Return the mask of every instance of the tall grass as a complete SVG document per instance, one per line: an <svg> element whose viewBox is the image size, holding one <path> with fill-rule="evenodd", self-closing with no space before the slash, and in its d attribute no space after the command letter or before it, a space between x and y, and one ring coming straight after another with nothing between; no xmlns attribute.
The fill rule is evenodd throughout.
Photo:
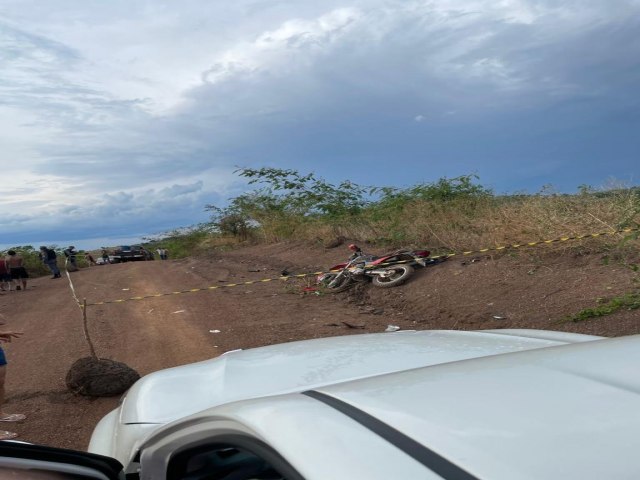
<svg viewBox="0 0 640 480"><path fill-rule="evenodd" d="M421 183L405 189L386 187L362 187L348 182L332 185L310 174L304 176L293 170L265 169L256 170L242 169L240 175L251 179L250 183L263 185L258 189L232 199L227 207L206 206L213 213L210 228L193 236L169 235L162 243L187 241L188 247L180 247L185 251L195 247L210 248L212 244L254 243L302 240L323 243L341 237L388 247L425 246L438 253L472 250L601 232L611 232L623 228L640 226L640 189L636 187L597 190L584 186L575 194L556 194L545 188L538 194L498 195L479 184L475 176L463 176L451 179L444 178L432 183ZM605 249L637 238L637 233L609 235L588 240L590 248ZM566 248L567 244L553 244L549 249Z"/></svg>
<svg viewBox="0 0 640 480"><path fill-rule="evenodd" d="M462 198L445 201L419 201L411 202L393 218L370 221L368 212L363 212L363 224L369 224L372 228L367 232L345 231L346 236L357 234L365 238L380 237L392 244L403 243L432 245L453 251L468 250L592 233L617 230L626 226L637 226L640 198L639 194L626 191L619 191L607 196L580 195L545 196L539 195L511 197L489 196L474 199Z"/></svg>

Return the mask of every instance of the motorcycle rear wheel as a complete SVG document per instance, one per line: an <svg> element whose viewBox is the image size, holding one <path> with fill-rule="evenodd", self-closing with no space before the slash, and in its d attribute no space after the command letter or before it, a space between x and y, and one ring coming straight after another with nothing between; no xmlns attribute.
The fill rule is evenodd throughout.
<svg viewBox="0 0 640 480"><path fill-rule="evenodd" d="M321 284L326 290L332 293L339 293L347 290L353 286L354 284L353 280L347 276L342 276L336 283L331 286L330 285L338 275L337 273L335 274L327 274L323 280Z"/></svg>
<svg viewBox="0 0 640 480"><path fill-rule="evenodd" d="M402 284L413 274L414 270L412 266L408 265L396 265L385 269L393 271L388 277L377 276L373 277L372 282L374 286L384 288L394 287Z"/></svg>

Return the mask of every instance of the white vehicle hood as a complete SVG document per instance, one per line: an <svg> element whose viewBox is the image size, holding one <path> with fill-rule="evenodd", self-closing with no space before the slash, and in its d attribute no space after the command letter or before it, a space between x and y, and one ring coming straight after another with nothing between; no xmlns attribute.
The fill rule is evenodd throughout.
<svg viewBox="0 0 640 480"><path fill-rule="evenodd" d="M123 424L164 424L215 406L234 401L311 389L326 385L388 373L475 358L599 339L593 336L533 330L481 331L403 331L392 333L354 335L301 341L227 353L214 359L155 372L142 378L128 392L120 409L119 422Z"/></svg>
<svg viewBox="0 0 640 480"><path fill-rule="evenodd" d="M405 435L478 478L513 480L562 478L573 479L640 479L640 369L640 335L631 336L541 350L533 350L401 372L317 389L318 393L352 406Z"/></svg>

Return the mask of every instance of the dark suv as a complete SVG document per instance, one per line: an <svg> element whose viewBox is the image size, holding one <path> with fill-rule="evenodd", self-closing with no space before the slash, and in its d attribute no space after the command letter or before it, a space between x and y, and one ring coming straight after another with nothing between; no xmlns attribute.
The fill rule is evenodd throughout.
<svg viewBox="0 0 640 480"><path fill-rule="evenodd" d="M136 245L130 246L123 245L118 247L115 249L111 258L114 263L130 261L143 260L154 260L154 254L140 245Z"/></svg>

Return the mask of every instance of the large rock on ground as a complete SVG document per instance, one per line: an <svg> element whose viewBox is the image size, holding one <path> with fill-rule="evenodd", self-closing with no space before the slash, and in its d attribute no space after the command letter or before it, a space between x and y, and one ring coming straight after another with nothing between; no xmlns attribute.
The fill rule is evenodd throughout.
<svg viewBox="0 0 640 480"><path fill-rule="evenodd" d="M106 359L99 359L91 357L87 357L77 360L71 367L66 376L66 384L69 389L75 393L88 396L93 396L98 397L119 395L124 392L136 382L141 377L138 373L124 363Z"/></svg>

